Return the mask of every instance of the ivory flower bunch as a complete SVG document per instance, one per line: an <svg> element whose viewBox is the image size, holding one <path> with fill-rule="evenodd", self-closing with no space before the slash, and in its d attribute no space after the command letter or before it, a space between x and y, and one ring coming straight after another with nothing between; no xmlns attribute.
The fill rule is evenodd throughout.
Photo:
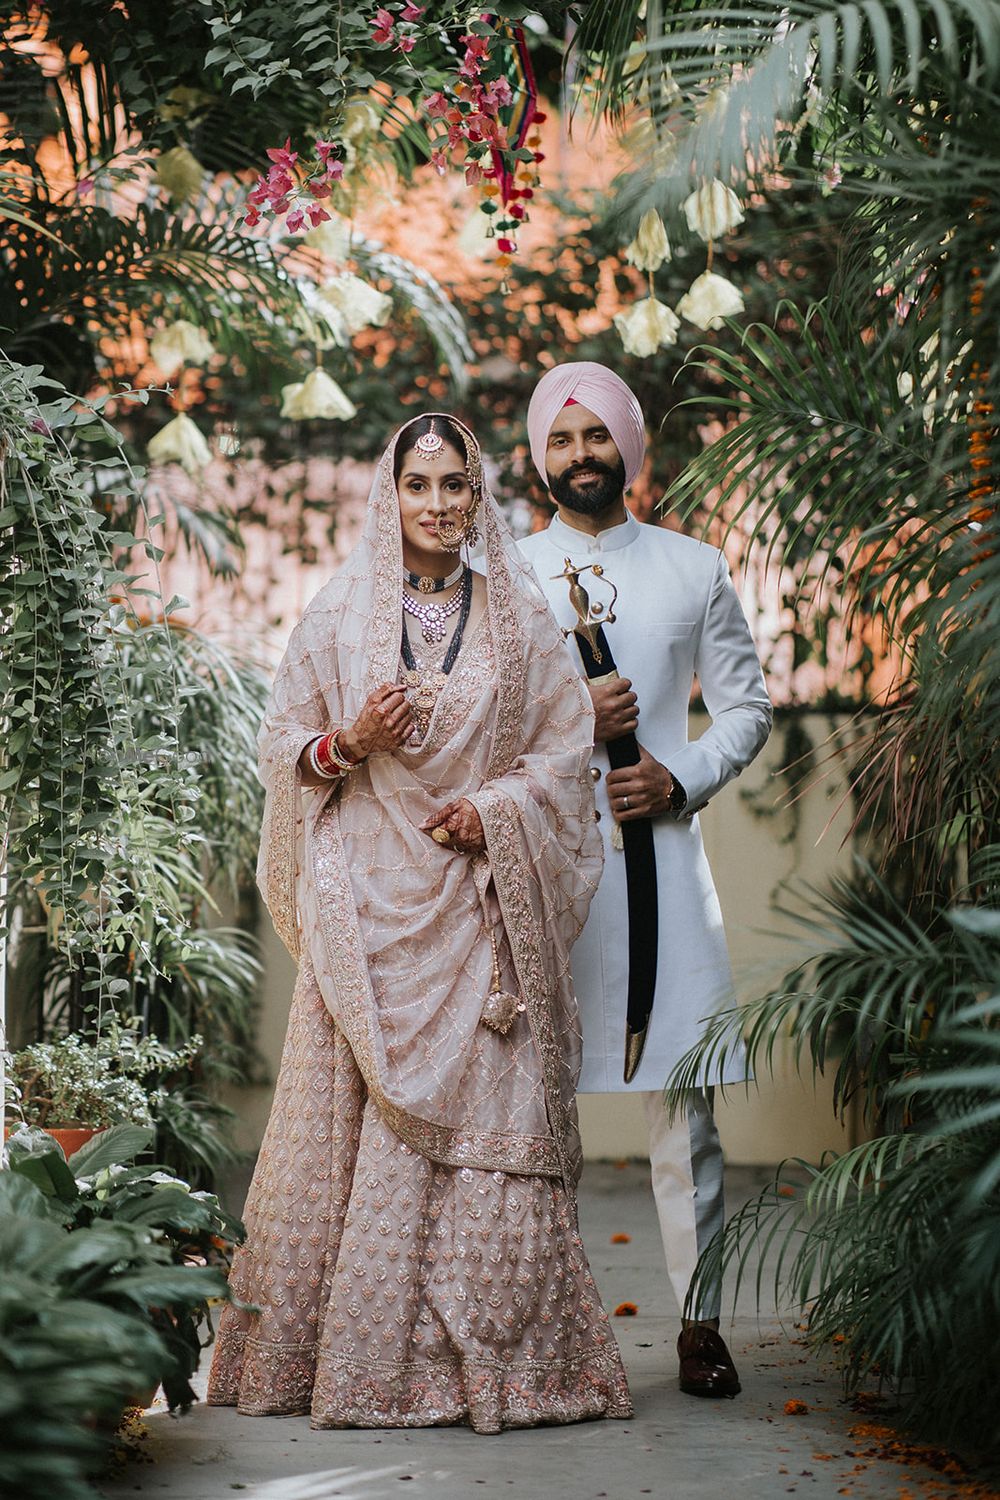
<svg viewBox="0 0 1000 1500"><path fill-rule="evenodd" d="M676 343L682 318L704 330L720 329L724 319L743 311L745 304L739 288L711 270L713 241L745 220L739 198L727 185L714 178L687 196L682 206L689 229L709 244L708 265L677 303L676 312L655 298L653 275L671 256L669 240L663 221L654 209L643 214L635 236L624 252L626 261L649 276L649 296L613 318L626 352L642 359Z"/></svg>
<svg viewBox="0 0 1000 1500"><path fill-rule="evenodd" d="M204 469L211 460L211 450L202 432L191 418L181 411L151 438L148 444L148 455L154 463L164 464L178 462L188 474L194 475Z"/></svg>
<svg viewBox="0 0 1000 1500"><path fill-rule="evenodd" d="M654 208L643 214L635 237L625 251L625 260L642 272L656 272L664 262L670 260L671 254L667 233L659 214Z"/></svg>
<svg viewBox="0 0 1000 1500"><path fill-rule="evenodd" d="M615 316L614 323L622 341L625 352L642 358L651 356L661 348L669 347L676 343L681 321L671 309L653 297L637 302L630 309Z"/></svg>
<svg viewBox="0 0 1000 1500"><path fill-rule="evenodd" d="M716 330L722 326L724 318L738 314L744 310L745 304L741 293L729 280L707 270L696 278L687 292L677 304L677 311L680 316L703 330Z"/></svg>
<svg viewBox="0 0 1000 1500"><path fill-rule="evenodd" d="M357 413L357 409L343 390L321 367L317 366L302 382L295 382L282 387L282 399L281 416L297 420L322 418L338 420L351 420Z"/></svg>
<svg viewBox="0 0 1000 1500"><path fill-rule="evenodd" d="M187 146L176 146L162 153L157 160L155 172L156 181L174 202L183 203L189 201L199 192L205 176L205 169Z"/></svg>
<svg viewBox="0 0 1000 1500"><path fill-rule="evenodd" d="M745 220L739 198L729 187L716 178L692 192L682 205L689 229L707 243L720 238Z"/></svg>
<svg viewBox="0 0 1000 1500"><path fill-rule="evenodd" d="M318 291L317 298L323 308L328 305L342 320L348 336L353 336L368 326L380 327L385 325L392 310L392 298L352 273L344 272L326 282Z"/></svg>

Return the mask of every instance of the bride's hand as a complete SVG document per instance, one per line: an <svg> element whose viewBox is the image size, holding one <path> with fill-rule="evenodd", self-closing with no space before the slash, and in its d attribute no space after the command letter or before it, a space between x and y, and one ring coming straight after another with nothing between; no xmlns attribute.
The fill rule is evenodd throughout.
<svg viewBox="0 0 1000 1500"><path fill-rule="evenodd" d="M419 826L433 837L433 829L440 828L449 833L449 841L442 846L469 854L477 854L486 850L486 843L484 829L478 812L471 802L464 797L448 804Z"/></svg>
<svg viewBox="0 0 1000 1500"><path fill-rule="evenodd" d="M398 748L406 741L413 729L413 715L402 684L382 684L370 695L353 726L341 730L339 738L342 749L353 759L360 760L373 753L390 752Z"/></svg>

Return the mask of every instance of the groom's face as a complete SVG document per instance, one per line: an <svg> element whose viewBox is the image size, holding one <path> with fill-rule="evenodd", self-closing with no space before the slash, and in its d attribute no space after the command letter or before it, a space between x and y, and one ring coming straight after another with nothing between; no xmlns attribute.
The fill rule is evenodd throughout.
<svg viewBox="0 0 1000 1500"><path fill-rule="evenodd" d="M625 467L620 453L607 428L593 412L578 403L563 408L554 421L548 436L545 461L549 487L553 497L560 506L584 515L599 515L621 500L625 483Z"/></svg>

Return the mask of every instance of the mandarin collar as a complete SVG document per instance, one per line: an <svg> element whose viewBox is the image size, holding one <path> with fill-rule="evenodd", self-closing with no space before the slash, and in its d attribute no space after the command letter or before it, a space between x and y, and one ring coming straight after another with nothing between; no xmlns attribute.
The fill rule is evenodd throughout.
<svg viewBox="0 0 1000 1500"><path fill-rule="evenodd" d="M629 512L625 521L602 531L595 536L566 524L557 513L552 519L548 529L549 540L561 550L565 550L567 554L600 555L622 549L638 539L641 526Z"/></svg>

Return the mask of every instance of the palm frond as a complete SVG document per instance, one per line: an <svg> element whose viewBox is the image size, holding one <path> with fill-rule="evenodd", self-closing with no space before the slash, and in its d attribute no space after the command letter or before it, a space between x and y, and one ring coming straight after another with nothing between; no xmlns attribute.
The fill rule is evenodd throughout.
<svg viewBox="0 0 1000 1500"><path fill-rule="evenodd" d="M629 207L636 212L656 201L663 206L689 190L690 181L716 177L743 183L750 162L760 166L774 159L781 137L788 138L807 105L850 95L888 97L903 89L915 90L924 70L934 66L951 77L956 88L994 81L1000 64L1000 15L991 0L868 0L862 4L804 0L791 4L743 4L655 7L642 48L641 70L652 126L645 163L640 164ZM598 107L613 108L635 87L636 59L624 34L635 18L632 6L621 8L620 25L596 17L581 27L581 48L591 35L600 70Z"/></svg>
<svg viewBox="0 0 1000 1500"><path fill-rule="evenodd" d="M394 294L424 325L437 347L441 360L446 364L457 391L464 392L469 384L468 366L475 358L465 321L459 309L440 284L429 272L402 257L363 242L351 248L360 268L387 279L392 285Z"/></svg>
<svg viewBox="0 0 1000 1500"><path fill-rule="evenodd" d="M942 453L928 432L924 413L901 396L894 353L885 343L873 347L821 304L804 312L787 303L779 308L776 327L756 324L740 331L739 345L693 351L689 364L725 385L707 404L733 415L725 433L693 460L668 490L661 504L686 516L703 506L706 493L714 496L709 517L722 517L729 529L748 522L750 540L766 545L767 553L794 553L818 565L810 577L820 587L836 559L860 593L872 589L892 558L905 573L894 590L881 594L880 606L894 624L919 578L935 566L948 539L965 528L965 521L953 519L956 468L965 454L953 439L951 451ZM902 559L897 540L904 527L915 533ZM681 401L680 406L706 403L705 396Z"/></svg>
<svg viewBox="0 0 1000 1500"><path fill-rule="evenodd" d="M975 999L993 962L987 941L958 922L929 924L909 914L882 879L858 860L855 880L836 878L825 891L804 887L805 904L779 908L809 956L785 973L781 986L750 1002L710 1018L700 1041L679 1061L667 1084L673 1097L699 1086L703 1077L723 1074L745 1048L748 1066L754 1074L773 1073L777 1059L791 1054L797 1066L817 1076L833 1063L835 1107L842 1107L860 1088L868 1114L891 1124L905 1114L892 1079L924 1064L928 1047L928 1017L940 1026Z"/></svg>

